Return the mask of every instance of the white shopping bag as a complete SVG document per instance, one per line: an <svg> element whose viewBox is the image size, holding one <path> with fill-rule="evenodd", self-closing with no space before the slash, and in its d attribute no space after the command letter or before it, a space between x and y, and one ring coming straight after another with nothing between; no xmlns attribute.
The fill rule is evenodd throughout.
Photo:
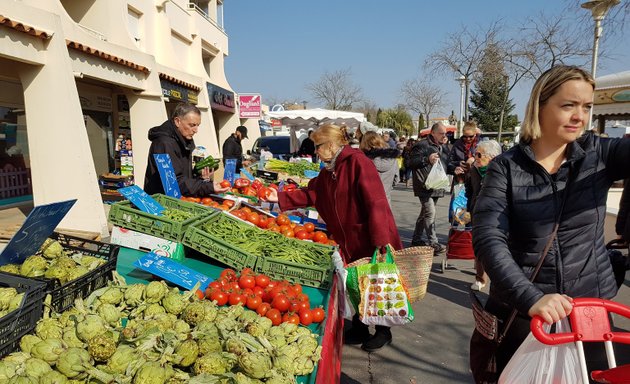
<svg viewBox="0 0 630 384"><path fill-rule="evenodd" d="M351 320L355 313L356 313L346 293L346 289L347 271L344 266L344 263L339 251L335 251L332 256L332 260L335 271L338 277L338 282L337 284L339 297L344 299L340 301L339 305L343 318Z"/></svg>
<svg viewBox="0 0 630 384"><path fill-rule="evenodd" d="M442 165L441 161L438 160L432 167L425 181L425 187L428 189L445 189L449 186L450 182L446 174Z"/></svg>
<svg viewBox="0 0 630 384"><path fill-rule="evenodd" d="M577 349L575 343L569 343L557 345L546 345L537 340L530 331L527 337L515 353L503 371L499 379L498 384L510 384L514 383L525 384L585 384L582 379ZM568 317L556 323L556 333L570 332ZM549 331L550 326L544 323L545 332Z"/></svg>

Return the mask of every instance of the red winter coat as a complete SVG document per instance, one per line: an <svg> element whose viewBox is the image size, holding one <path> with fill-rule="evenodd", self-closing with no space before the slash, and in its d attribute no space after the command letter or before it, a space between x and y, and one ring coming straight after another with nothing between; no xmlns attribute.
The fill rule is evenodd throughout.
<svg viewBox="0 0 630 384"><path fill-rule="evenodd" d="M279 202L281 210L287 210L309 206L314 206L325 222L328 230L340 246L345 263L373 255L375 248L390 244L396 249L401 249L402 245L392 212L386 197L383 186L373 162L358 150L345 146L337 158L334 173L322 168L320 175L310 181L308 187L289 192L279 193Z"/></svg>

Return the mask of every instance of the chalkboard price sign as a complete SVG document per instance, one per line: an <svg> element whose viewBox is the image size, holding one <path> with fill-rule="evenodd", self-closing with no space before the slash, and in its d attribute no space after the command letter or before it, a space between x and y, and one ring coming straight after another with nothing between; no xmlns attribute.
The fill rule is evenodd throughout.
<svg viewBox="0 0 630 384"><path fill-rule="evenodd" d="M35 207L30 213L21 227L12 238L0 255L0 265L11 264L21 264L27 257L35 254L44 242L53 232L57 226L77 200L71 200L43 205Z"/></svg>
<svg viewBox="0 0 630 384"><path fill-rule="evenodd" d="M181 194L174 169L169 154L154 154L154 156L158 170L165 193L165 195L176 198L181 198Z"/></svg>

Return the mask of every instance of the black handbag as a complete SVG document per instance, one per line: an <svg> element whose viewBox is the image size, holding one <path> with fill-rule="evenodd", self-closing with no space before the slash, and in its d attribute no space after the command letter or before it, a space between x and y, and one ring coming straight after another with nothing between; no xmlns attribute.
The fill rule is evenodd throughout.
<svg viewBox="0 0 630 384"><path fill-rule="evenodd" d="M505 322L500 319L494 314L486 310L484 306L479 299L475 291L470 289L471 305L475 322L475 329L471 338L469 355L470 359L470 367L476 384L490 384L497 383L500 375L497 368L496 352L499 346L507 334L517 315L518 311L513 309ZM551 235L545 247L533 272L530 277L530 281L534 281L539 272L546 257L556 237L559 224L568 192L568 187L569 183L567 182L559 212ZM504 322L505 326L501 327ZM501 332L498 331L502 328Z"/></svg>

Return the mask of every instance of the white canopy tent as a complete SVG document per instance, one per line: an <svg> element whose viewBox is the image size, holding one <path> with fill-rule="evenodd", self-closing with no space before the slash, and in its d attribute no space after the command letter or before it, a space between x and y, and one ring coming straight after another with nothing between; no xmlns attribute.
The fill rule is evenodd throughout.
<svg viewBox="0 0 630 384"><path fill-rule="evenodd" d="M355 130L361 122L365 121L365 116L361 113L344 111L330 110L317 108L315 109L292 110L282 111L266 112L265 115L268 118L280 120L283 125L290 128L291 144L291 152L297 152L299 148L299 143L296 132L300 130L307 130L311 128L315 128L321 125L326 124L344 125Z"/></svg>
<svg viewBox="0 0 630 384"><path fill-rule="evenodd" d="M604 127L608 125L605 121L626 121L630 120L630 71L620 72L596 78L596 85L594 101L593 115L597 122L598 130L603 133Z"/></svg>

